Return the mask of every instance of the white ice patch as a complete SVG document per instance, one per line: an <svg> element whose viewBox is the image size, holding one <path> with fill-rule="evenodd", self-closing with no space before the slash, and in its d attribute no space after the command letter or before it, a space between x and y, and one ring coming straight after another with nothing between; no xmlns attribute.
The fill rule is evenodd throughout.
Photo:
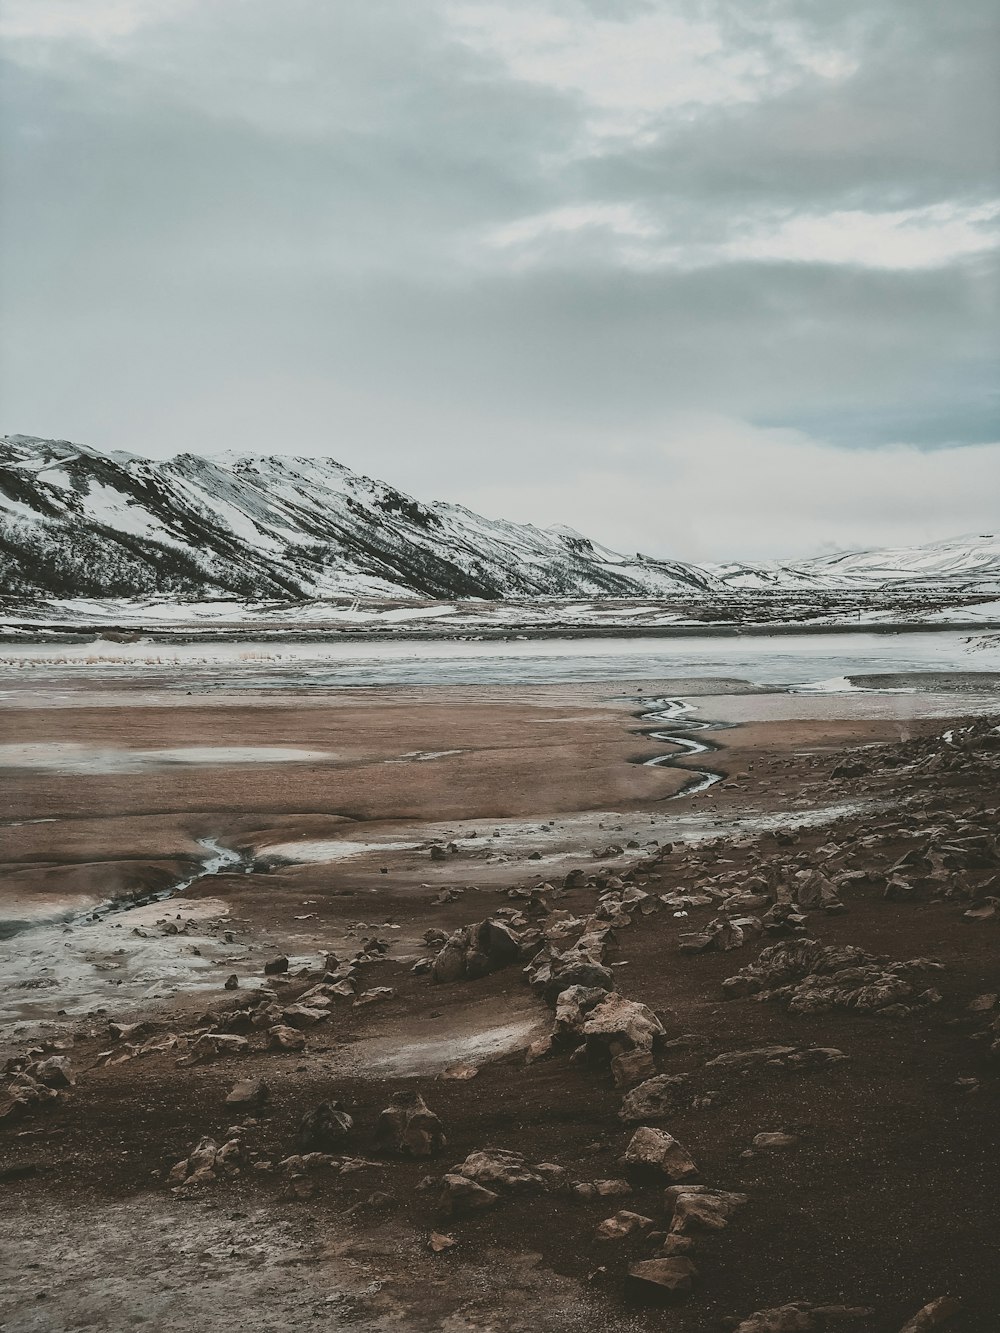
<svg viewBox="0 0 1000 1333"><path fill-rule="evenodd" d="M862 692L845 676L839 676L820 681L804 683L789 687L791 693L811 693L834 694L857 692Z"/></svg>
<svg viewBox="0 0 1000 1333"><path fill-rule="evenodd" d="M460 1062L476 1064L524 1047L546 1026L544 1017L530 1015L522 1020L467 1034L399 1043L397 1039L355 1043L349 1051L352 1058L364 1057L356 1073L369 1076L405 1076L434 1074Z"/></svg>
<svg viewBox="0 0 1000 1333"><path fill-rule="evenodd" d="M301 864L323 864L347 859L371 853L410 850L420 847L421 842L363 842L331 839L284 843L258 848L257 853L258 858L279 858L284 861Z"/></svg>
<svg viewBox="0 0 1000 1333"><path fill-rule="evenodd" d="M840 694L851 693L904 694L914 694L917 690L913 687L886 687L880 686L874 690L853 684L849 677L841 676L821 681L788 686L788 694Z"/></svg>
<svg viewBox="0 0 1000 1333"><path fill-rule="evenodd" d="M319 762L335 759L336 755L330 752L287 747L265 746L197 746L144 750L96 746L83 743L47 743L0 744L0 768L95 774L138 773L175 765L224 765Z"/></svg>

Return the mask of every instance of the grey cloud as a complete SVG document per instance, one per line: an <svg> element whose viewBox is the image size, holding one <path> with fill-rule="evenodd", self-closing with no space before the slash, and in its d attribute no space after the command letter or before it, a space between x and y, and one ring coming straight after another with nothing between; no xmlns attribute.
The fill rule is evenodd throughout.
<svg viewBox="0 0 1000 1333"><path fill-rule="evenodd" d="M995 191L989 64L997 54L987 6L908 3L689 4L684 12L720 17L728 44L757 45L782 88L782 25L795 21L804 41L852 52L859 66L849 78L800 77L795 87L750 104L665 117L652 144L595 145L582 97L512 77L500 61L455 41L443 6L427 1L245 3L200 6L100 50L77 41L12 43L5 89L5 325L0 333L8 428L160 453L191 447L323 451L429 496L506 498L511 471L585 499L582 477L616 460L641 471L663 423L678 413L717 413L735 422L784 425L858 449L891 441L933 447L995 439L996 272L988 257L899 272L822 263L714 262L692 271L624 263L620 238L594 227L560 235L528 265L481 242L486 231L566 205L637 204L676 242L738 235L759 213L976 201ZM627 20L653 7L624 0L564 1L562 12ZM651 530L643 545L666 552L668 538ZM658 461L651 474L667 487L670 467ZM586 525L565 509L551 517Z"/></svg>
<svg viewBox="0 0 1000 1333"><path fill-rule="evenodd" d="M723 108L684 123L668 116L654 143L596 156L587 171L589 188L602 195L643 199L683 213L685 199L703 210L814 207L906 208L955 198L973 200L996 196L1000 171L1000 11L993 4L931 5L917 2L911 6L877 5L867 8L868 41L857 71L846 79L815 79L752 105ZM852 6L826 6L823 12L846 21Z"/></svg>

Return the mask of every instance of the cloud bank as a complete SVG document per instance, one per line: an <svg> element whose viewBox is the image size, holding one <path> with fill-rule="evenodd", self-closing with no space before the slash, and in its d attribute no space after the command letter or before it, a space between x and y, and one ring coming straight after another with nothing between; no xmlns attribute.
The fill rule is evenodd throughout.
<svg viewBox="0 0 1000 1333"><path fill-rule="evenodd" d="M1000 484L997 287L1000 14L985 0L944 7L934 0L774 0L752 7L729 0L512 0L484 4L438 0L199 0L7 0L2 21L5 44L2 391L7 429L162 455L184 450L323 453L424 496L459 500L495 514L570 524L626 549L697 558L815 552L832 546L922 540L985 527Z"/></svg>

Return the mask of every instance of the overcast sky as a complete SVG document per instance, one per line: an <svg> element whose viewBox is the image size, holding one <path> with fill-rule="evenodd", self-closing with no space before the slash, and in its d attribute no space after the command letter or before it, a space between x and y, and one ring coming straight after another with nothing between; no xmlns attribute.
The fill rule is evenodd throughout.
<svg viewBox="0 0 1000 1333"><path fill-rule="evenodd" d="M5 0L2 429L161 456L187 450L326 454L424 498L456 499L493 516L570 525L620 548L693 559L809 554L844 546L927 540L1000 526L997 288L1000 7L990 0L326 0Z"/></svg>

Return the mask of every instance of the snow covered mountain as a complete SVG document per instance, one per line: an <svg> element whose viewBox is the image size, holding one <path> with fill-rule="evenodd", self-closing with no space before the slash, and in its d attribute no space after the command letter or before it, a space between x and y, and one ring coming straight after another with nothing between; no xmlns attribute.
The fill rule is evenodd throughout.
<svg viewBox="0 0 1000 1333"><path fill-rule="evenodd" d="M178 455L166 462L12 434L0 442L0 592L12 595L115 597L154 593L211 596L302 598L344 595L508 598L531 597L665 597L715 588L715 579L696 566L621 556L564 527L545 529L484 518L458 505L420 502L385 484L354 473L331 459L313 458Z"/></svg>
<svg viewBox="0 0 1000 1333"><path fill-rule="evenodd" d="M853 591L898 589L982 593L1000 592L1000 531L996 534L977 534L919 546L846 552L794 562L753 565L736 563L710 565L706 569L725 586L734 590L789 592L820 591Z"/></svg>
<svg viewBox="0 0 1000 1333"><path fill-rule="evenodd" d="M0 440L0 595L109 598L151 595L242 598L419 597L428 599L647 598L742 595L883 592L1000 594L1000 535L976 535L919 547L849 552L788 563L696 565L620 555L563 526L544 528L485 518L458 505L420 502L386 484L355 473L331 459L227 455L208 457L184 453L162 462L120 452L106 453L71 443L12 434Z"/></svg>

